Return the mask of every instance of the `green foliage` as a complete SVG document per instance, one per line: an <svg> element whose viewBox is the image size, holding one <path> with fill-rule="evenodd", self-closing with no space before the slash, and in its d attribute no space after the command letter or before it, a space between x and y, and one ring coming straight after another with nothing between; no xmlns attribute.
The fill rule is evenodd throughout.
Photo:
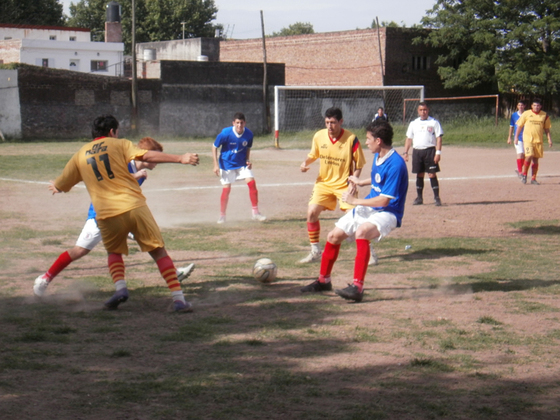
<svg viewBox="0 0 560 420"><path fill-rule="evenodd" d="M218 10L213 0L136 0L136 42L147 42L177 40L183 38L183 21L184 23L184 38L205 37L214 37L215 29L221 27L210 23L216 16ZM70 7L70 17L68 21L69 26L88 28L92 29L92 38L96 41L104 41L104 25L106 18L106 0L81 0L76 3L72 3ZM121 0L122 13L121 20L123 29L122 33L126 51L131 51L132 37L132 0Z"/></svg>
<svg viewBox="0 0 560 420"><path fill-rule="evenodd" d="M282 28L279 32L273 32L272 37L283 36L291 36L296 35L311 34L315 33L312 24L307 22L305 23L301 22L297 22L290 25L286 28Z"/></svg>
<svg viewBox="0 0 560 420"><path fill-rule="evenodd" d="M406 24L402 21L400 25L394 21L386 22L388 21L382 21L379 25L379 27L389 27L393 28L406 27ZM370 28L375 29L378 27L376 18L372 22L372 23Z"/></svg>
<svg viewBox="0 0 560 420"><path fill-rule="evenodd" d="M525 94L554 94L560 90L560 70L555 63L560 52L560 11L557 0L512 0L505 2L489 2L485 0L439 0L422 20L423 26L433 29L422 41L436 48L445 48L447 52L439 56L436 62L440 67L438 71L444 82L445 88L470 88L489 83L496 85L500 92L515 92Z"/></svg>
<svg viewBox="0 0 560 420"><path fill-rule="evenodd" d="M0 23L11 24L43 25L64 26L65 19L63 13L63 6L59 0L2 0L0 3Z"/></svg>

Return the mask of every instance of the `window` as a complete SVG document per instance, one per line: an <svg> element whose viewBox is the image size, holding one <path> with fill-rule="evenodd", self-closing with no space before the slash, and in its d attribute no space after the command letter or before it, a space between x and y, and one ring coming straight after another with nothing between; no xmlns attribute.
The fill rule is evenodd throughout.
<svg viewBox="0 0 560 420"><path fill-rule="evenodd" d="M3 40L9 40L13 38L9 36L7 36L3 38L5 39Z"/></svg>
<svg viewBox="0 0 560 420"><path fill-rule="evenodd" d="M106 60L92 60L91 63L91 70L92 72L99 71L108 71L108 61Z"/></svg>
<svg viewBox="0 0 560 420"><path fill-rule="evenodd" d="M49 38L49 40L55 40L57 39L56 35L50 35Z"/></svg>
<svg viewBox="0 0 560 420"><path fill-rule="evenodd" d="M413 56L412 59L412 70L426 70L430 68L430 62L429 57L425 56Z"/></svg>
<svg viewBox="0 0 560 420"><path fill-rule="evenodd" d="M76 36L70 36L69 39L69 41L76 41L77 37L76 39Z"/></svg>
<svg viewBox="0 0 560 420"><path fill-rule="evenodd" d="M40 61L42 61L42 67L49 67L49 60L48 58L44 58Z"/></svg>

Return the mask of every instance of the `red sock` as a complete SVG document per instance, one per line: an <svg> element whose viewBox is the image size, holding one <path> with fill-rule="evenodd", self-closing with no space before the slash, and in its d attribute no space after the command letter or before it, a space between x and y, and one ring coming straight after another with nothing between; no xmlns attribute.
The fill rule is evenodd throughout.
<svg viewBox="0 0 560 420"><path fill-rule="evenodd" d="M532 168L532 179L536 179L537 174L538 172L539 164L537 163L533 163Z"/></svg>
<svg viewBox="0 0 560 420"><path fill-rule="evenodd" d="M247 185L249 188L250 198L252 205L253 210L257 210L258 212L258 191L256 187L256 183L255 180L253 180L249 182L248 181Z"/></svg>
<svg viewBox="0 0 560 420"><path fill-rule="evenodd" d="M181 286L177 278L176 270L174 264L172 260L169 256L167 256L155 261L161 274L171 292L182 291Z"/></svg>
<svg viewBox="0 0 560 420"><path fill-rule="evenodd" d="M330 277L331 275L332 269L338 257L339 252L341 244L335 245L327 241L322 257L321 261L320 274L320 278L319 276L320 281L326 277Z"/></svg>
<svg viewBox="0 0 560 420"><path fill-rule="evenodd" d="M523 171L523 169L524 159L520 159L522 158L518 159L517 160L517 168L519 173L521 174Z"/></svg>
<svg viewBox="0 0 560 420"><path fill-rule="evenodd" d="M317 222L311 223L307 223L308 235L309 235L310 243L317 243L319 242L320 234L320 223L318 220Z"/></svg>
<svg viewBox="0 0 560 420"><path fill-rule="evenodd" d="M231 191L231 188L223 188L220 201L221 207L220 211L222 216L225 216L228 203L229 195Z"/></svg>
<svg viewBox="0 0 560 420"><path fill-rule="evenodd" d="M65 268L73 261L68 252L68 251L63 252L65 253L60 254L56 260L51 266L46 273L47 281L51 281Z"/></svg>
<svg viewBox="0 0 560 420"><path fill-rule="evenodd" d="M125 280L125 268L122 256L121 254L110 253L108 256L108 265L111 277L112 277L113 283L117 283L117 281Z"/></svg>
<svg viewBox="0 0 560 420"><path fill-rule="evenodd" d="M370 241L363 239L356 239L356 243L357 251L355 259L354 272L354 283L358 288L360 292L363 290L365 276L367 271L370 254Z"/></svg>
<svg viewBox="0 0 560 420"><path fill-rule="evenodd" d="M530 161L524 161L524 163L522 171L522 175L526 176L528 172L530 164Z"/></svg>

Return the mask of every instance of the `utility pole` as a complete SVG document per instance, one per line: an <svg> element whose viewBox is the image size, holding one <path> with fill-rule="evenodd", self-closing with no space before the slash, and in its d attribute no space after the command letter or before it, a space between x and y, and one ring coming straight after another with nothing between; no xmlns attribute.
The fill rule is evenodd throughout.
<svg viewBox="0 0 560 420"><path fill-rule="evenodd" d="M270 132L270 110L268 102L268 91L267 68L267 60L266 47L265 36L264 17L262 9L260 12L261 20L262 34L263 56L263 62L264 66L263 73L263 127L265 132L268 133Z"/></svg>
<svg viewBox="0 0 560 420"><path fill-rule="evenodd" d="M186 22L182 21L184 22L181 22L182 26L182 38L184 41L185 37L185 26Z"/></svg>
<svg viewBox="0 0 560 420"><path fill-rule="evenodd" d="M138 125L138 118L137 95L137 68L136 45L135 28L136 24L135 19L135 0L132 0L132 15L131 13L132 21L132 87L132 93L131 97L132 101L131 129L132 135L135 136L137 135Z"/></svg>

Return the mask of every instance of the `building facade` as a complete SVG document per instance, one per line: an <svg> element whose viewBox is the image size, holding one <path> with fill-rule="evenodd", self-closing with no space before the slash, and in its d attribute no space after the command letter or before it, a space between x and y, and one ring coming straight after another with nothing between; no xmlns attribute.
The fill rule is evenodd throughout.
<svg viewBox="0 0 560 420"><path fill-rule="evenodd" d="M91 42L90 29L27 25L0 24L0 64L15 63L21 63L51 68L69 70L87 73L93 73L111 76L123 76L123 58L124 44L119 42Z"/></svg>

